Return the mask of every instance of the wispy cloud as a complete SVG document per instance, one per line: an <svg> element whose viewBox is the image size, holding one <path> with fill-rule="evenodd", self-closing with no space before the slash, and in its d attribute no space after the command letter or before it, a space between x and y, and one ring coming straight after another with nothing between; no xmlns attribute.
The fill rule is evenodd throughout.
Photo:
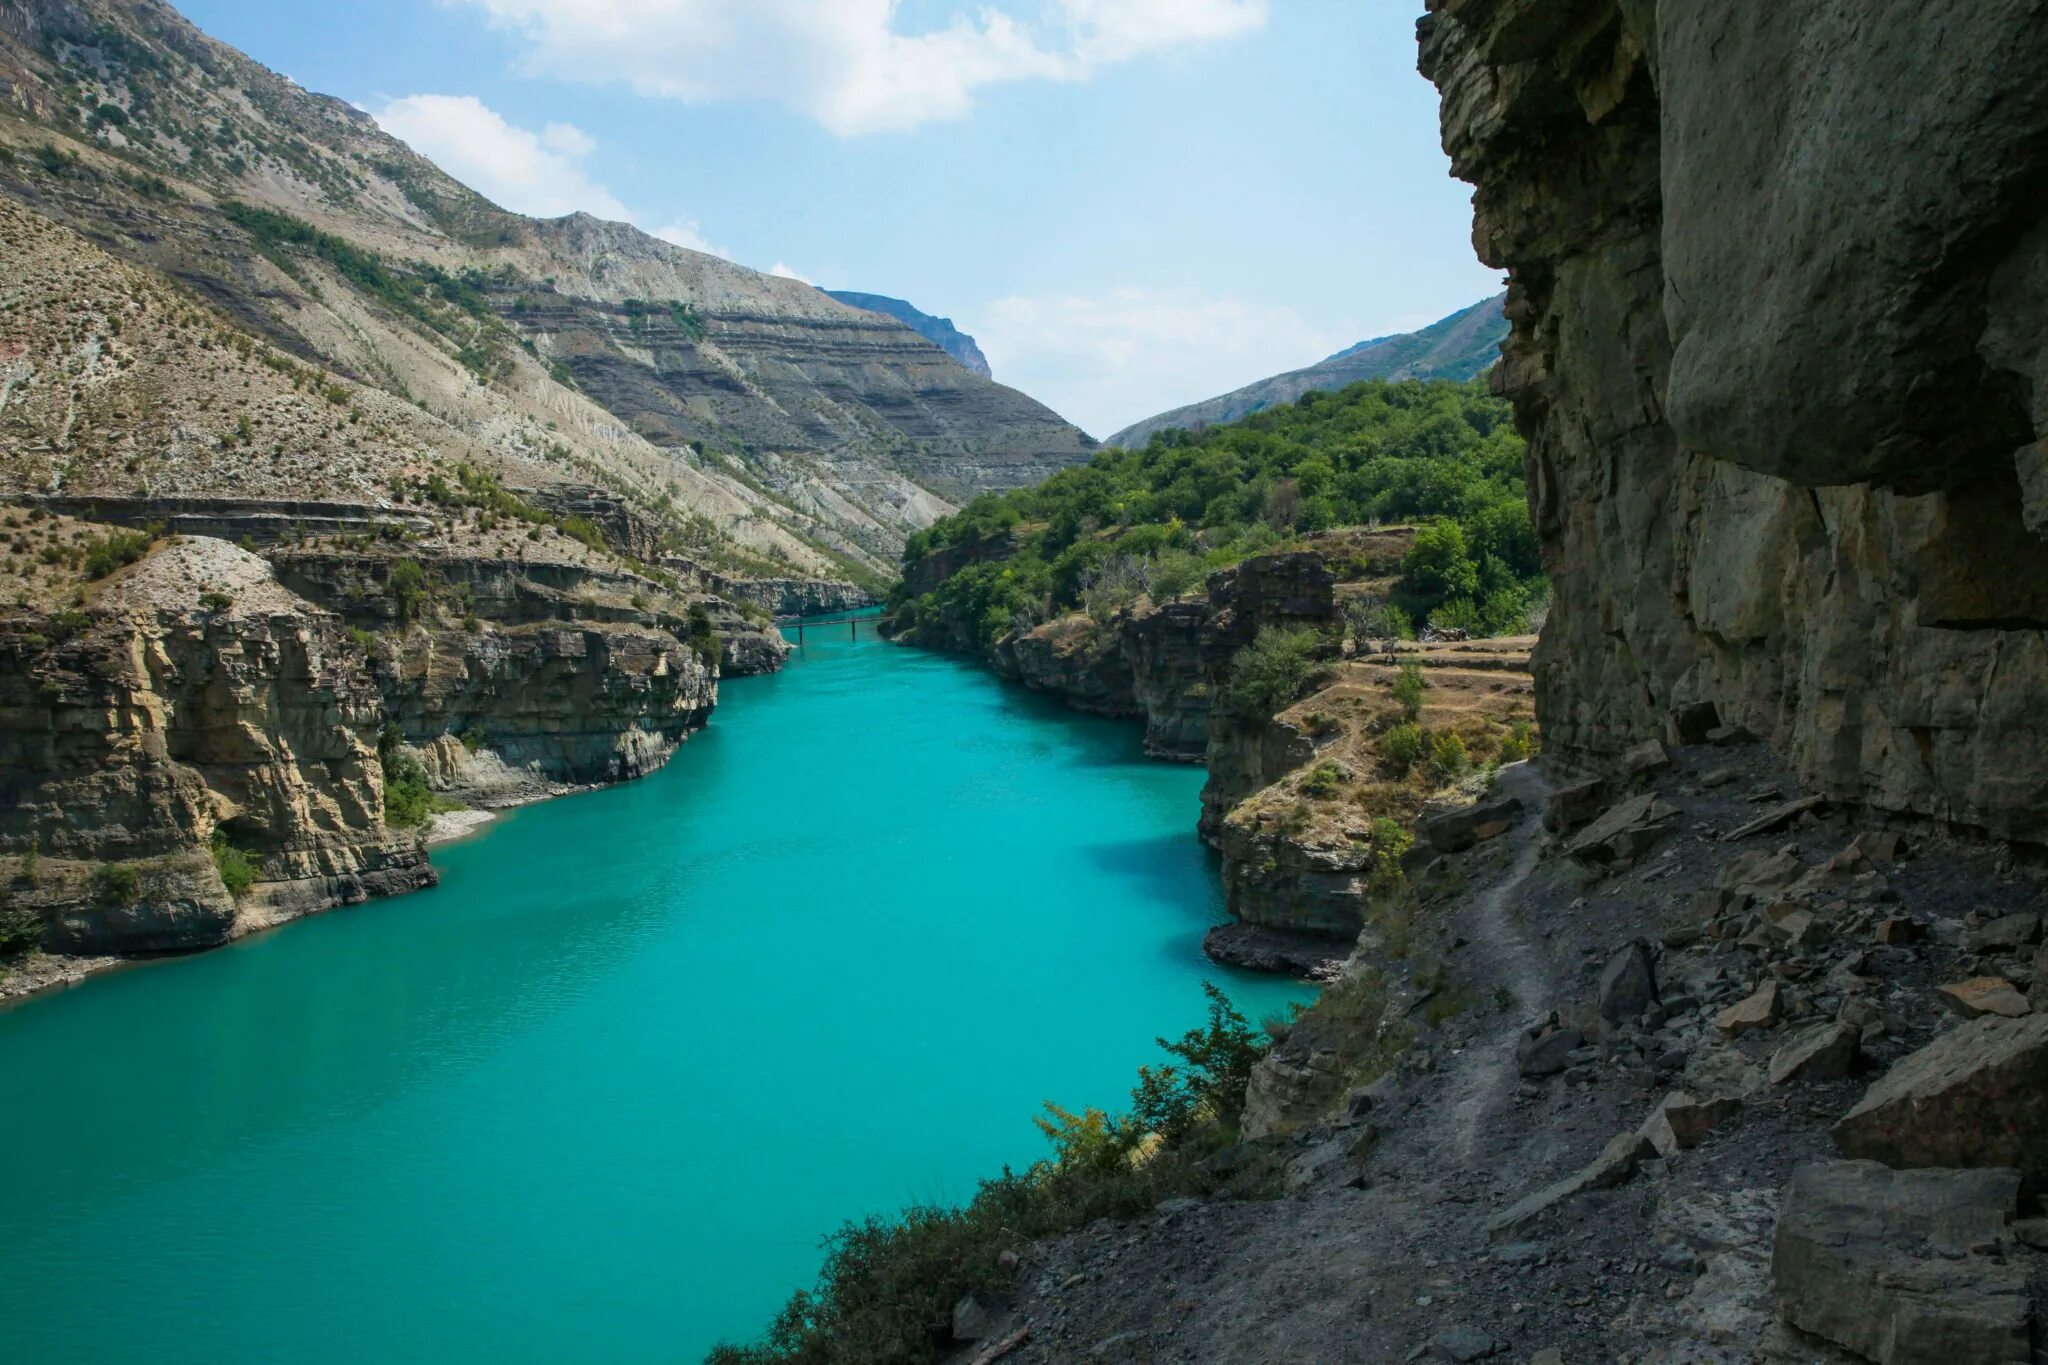
<svg viewBox="0 0 2048 1365"><path fill-rule="evenodd" d="M1311 324L1291 309L1257 304L1225 296L1126 288L1095 296L1006 297L990 305L976 321L976 336L1003 380L1031 393L1100 438L1155 413L1216 395L1279 372L1309 364L1358 338Z"/></svg>
<svg viewBox="0 0 2048 1365"><path fill-rule="evenodd" d="M1109 65L1163 50L1242 34L1264 24L1269 0L1046 0L1029 20L992 5L955 13L941 26L913 32L902 29L897 0L449 0L475 7L527 40L527 67L536 74L586 82L621 82L643 95L697 103L760 99L790 107L843 136L902 130L963 115L982 88L1028 80L1080 81Z"/></svg>
<svg viewBox="0 0 2048 1365"><path fill-rule="evenodd" d="M584 162L599 149L595 140L573 124L551 123L536 132L511 123L474 96L419 94L389 100L371 112L380 126L457 179L507 209L537 217L557 217L580 210L604 218L641 225L641 218L587 172ZM645 230L671 244L731 259L731 251L708 240L695 219L681 219Z"/></svg>
<svg viewBox="0 0 2048 1365"><path fill-rule="evenodd" d="M388 101L372 112L379 125L459 180L504 207L537 217L554 217L580 210L611 219L630 220L632 215L623 203L588 177L581 163L596 149L594 141L573 125L554 123L537 132L514 126L474 96L416 94Z"/></svg>

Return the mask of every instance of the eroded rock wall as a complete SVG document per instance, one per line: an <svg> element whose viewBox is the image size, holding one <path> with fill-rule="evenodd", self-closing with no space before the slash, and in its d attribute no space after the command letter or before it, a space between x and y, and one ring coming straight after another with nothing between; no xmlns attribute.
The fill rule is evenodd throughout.
<svg viewBox="0 0 2048 1365"><path fill-rule="evenodd" d="M386 716L407 743L431 752L428 770L439 786L491 804L528 799L555 787L630 780L657 769L708 718L716 703L721 661L740 674L779 669L787 648L777 635L738 616L721 602L698 603L719 635L718 658L706 657L690 644L689 606L630 574L575 565L447 554L425 560L430 596L452 607L403 621L389 582L398 559L388 552L314 548L276 553L280 574L288 586L344 614L350 624L375 634L370 665Z"/></svg>
<svg viewBox="0 0 2048 1365"><path fill-rule="evenodd" d="M2048 218L2047 3L2003 0L1937 16L1906 3L1751 0L1707 8L1631 0L1433 0L1421 27L1423 70L1442 90L1444 141L1456 174L1477 186L1475 242L1483 259L1508 270L1511 332L1497 378L1528 441L1531 499L1557 599L1535 664L1546 742L1555 751L1601 759L1662 731L1671 708L1700 699L1773 742L1821 793L2040 842L2048 837L2048 456Z"/></svg>
<svg viewBox="0 0 2048 1365"><path fill-rule="evenodd" d="M9 895L44 915L51 948L82 952L164 951L204 947L309 910L429 885L435 879L417 835L387 829L375 737L382 710L362 657L336 618L277 588L261 561L218 542L193 541L164 552L91 610L20 616L0 627L0 853L19 859L34 848L41 871L16 875ZM216 833L259 861L258 882L238 899L229 893L207 850ZM187 584L203 580L221 595L214 606L175 605Z"/></svg>

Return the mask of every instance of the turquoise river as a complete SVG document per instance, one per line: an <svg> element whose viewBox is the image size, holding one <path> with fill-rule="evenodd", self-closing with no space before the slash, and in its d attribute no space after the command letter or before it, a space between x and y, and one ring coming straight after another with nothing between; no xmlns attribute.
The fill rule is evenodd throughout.
<svg viewBox="0 0 2048 1365"><path fill-rule="evenodd" d="M1199 1022L1203 978L1222 982L1253 1019L1301 996L1290 984L1223 974L1199 955L1201 933L1222 915L1215 872L1193 834L1200 771L1143 760L1136 725L1078 717L950 660L861 638L814 630L782 675L728 682L714 723L649 780L510 812L479 837L438 850L439 889L315 917L219 951L114 973L0 1013L0 1358L23 1362L696 1361L717 1339L749 1339L820 1262L819 1237L850 1217L971 1194L975 1177L1043 1154L1030 1120L1041 1102L1117 1105L1161 1035Z"/></svg>

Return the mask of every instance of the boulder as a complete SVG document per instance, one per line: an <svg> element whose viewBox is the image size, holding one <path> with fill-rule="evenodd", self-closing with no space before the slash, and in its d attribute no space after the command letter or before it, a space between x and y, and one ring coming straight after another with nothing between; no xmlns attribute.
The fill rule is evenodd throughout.
<svg viewBox="0 0 2048 1365"><path fill-rule="evenodd" d="M2030 1014L2031 1007L2027 999L2007 980L1997 977L1979 977L1940 986L1936 992L1942 1002L1964 1019L1973 1019L1987 1015L2016 1018Z"/></svg>
<svg viewBox="0 0 2048 1365"><path fill-rule="evenodd" d="M1425 814L1418 823L1418 831L1432 848L1441 853L1456 853L1506 833L1522 815L1523 804L1512 796Z"/></svg>
<svg viewBox="0 0 2048 1365"><path fill-rule="evenodd" d="M1842 1022L1831 1022L1801 1032L1780 1046L1769 1061L1768 1074L1773 1085L1791 1082L1841 1079L1849 1074L1860 1054L1860 1029Z"/></svg>
<svg viewBox="0 0 2048 1365"><path fill-rule="evenodd" d="M1661 742L1653 738L1645 740L1626 751L1621 757L1621 766L1626 776L1632 779L1644 776L1652 776L1670 767L1672 761L1668 752Z"/></svg>
<svg viewBox="0 0 2048 1365"><path fill-rule="evenodd" d="M1545 828L1555 834L1568 833L1591 821L1606 808L1609 794L1607 782L1599 779L1586 779L1556 787L1549 797L1544 817Z"/></svg>
<svg viewBox="0 0 2048 1365"><path fill-rule="evenodd" d="M1793 852L1782 850L1771 852L1756 850L1737 856L1724 865L1716 875L1715 886L1733 897L1748 901L1770 901L1795 884L1808 872L1807 866Z"/></svg>
<svg viewBox="0 0 2048 1365"><path fill-rule="evenodd" d="M2016 950L2040 941L2043 918L2038 912L2026 912L1993 919L1966 933L1964 943L1972 952L2000 952Z"/></svg>
<svg viewBox="0 0 2048 1365"><path fill-rule="evenodd" d="M1527 1196L1488 1221L1488 1231L1494 1237L1514 1232L1528 1226L1551 1208L1589 1190L1617 1187L1627 1181L1642 1161L1657 1156L1654 1144L1638 1130L1617 1135L1589 1164L1572 1174Z"/></svg>
<svg viewBox="0 0 2048 1365"><path fill-rule="evenodd" d="M1009 1308L1008 1302L1003 1296L984 1290L972 1290L956 1301L951 1316L951 1332L954 1340L962 1342L980 1341L992 1335Z"/></svg>
<svg viewBox="0 0 2048 1365"><path fill-rule="evenodd" d="M1783 989L1776 980L1766 980L1750 996L1720 1012L1715 1021L1715 1027L1726 1036L1733 1037L1749 1031L1775 1026L1782 1019L1784 1006Z"/></svg>
<svg viewBox="0 0 2048 1365"><path fill-rule="evenodd" d="M1890 946L1902 946L1923 940L1927 933L1926 924L1905 916L1890 916L1879 923L1875 932L1875 938L1878 943Z"/></svg>
<svg viewBox="0 0 2048 1365"><path fill-rule="evenodd" d="M1653 1111L1640 1130L1661 1157L1698 1146L1713 1128L1730 1119L1740 1112L1742 1105L1740 1099L1732 1097L1697 1098L1687 1092L1677 1091L1666 1096Z"/></svg>
<svg viewBox="0 0 2048 1365"><path fill-rule="evenodd" d="M1601 972L1598 985L1598 1008L1602 1017L1610 1021L1635 1020L1651 1008L1657 1000L1654 962L1647 944L1637 941L1625 946L1611 956Z"/></svg>
<svg viewBox="0 0 2048 1365"><path fill-rule="evenodd" d="M1674 707L1667 717L1666 729L1668 742L1678 746L1694 745L1706 742L1710 733L1722 726L1716 705L1711 702L1695 702Z"/></svg>
<svg viewBox="0 0 2048 1365"><path fill-rule="evenodd" d="M1525 1032L1515 1049L1517 1071L1525 1078L1540 1078L1560 1073L1569 1065L1571 1054L1585 1043L1584 1036L1579 1030L1567 1027L1545 1028L1540 1026Z"/></svg>
<svg viewBox="0 0 2048 1365"><path fill-rule="evenodd" d="M1731 842L1780 829L1807 813L1825 805L1825 799L1817 796L1809 796L1782 803L1720 837L1723 842Z"/></svg>
<svg viewBox="0 0 2048 1365"><path fill-rule="evenodd" d="M2048 1184L2048 1014L2014 1020L1989 1015L1958 1026L1896 1064L1833 1129L1834 1145L1846 1157L1875 1159L1897 1167L2011 1166L2032 1185Z"/></svg>
<svg viewBox="0 0 2048 1365"><path fill-rule="evenodd" d="M1924 1362L2022 1362L2030 1358L2028 1271L2010 1256L2020 1179L2012 1169L1891 1171L1872 1161L1811 1163L1795 1170L1774 1234L1771 1265L1772 1295L1778 1316L1790 1325L1848 1348L1882 1365L1920 1365Z"/></svg>
<svg viewBox="0 0 2048 1365"><path fill-rule="evenodd" d="M1468 1326L1460 1325L1441 1330L1431 1337L1427 1350L1430 1358L1454 1362L1458 1365L1466 1365L1495 1355L1500 1349L1499 1344L1482 1330Z"/></svg>
<svg viewBox="0 0 2048 1365"><path fill-rule="evenodd" d="M1598 871L1622 871L1634 865L1674 825L1679 812L1652 792L1617 803L1570 840L1566 850L1583 865Z"/></svg>

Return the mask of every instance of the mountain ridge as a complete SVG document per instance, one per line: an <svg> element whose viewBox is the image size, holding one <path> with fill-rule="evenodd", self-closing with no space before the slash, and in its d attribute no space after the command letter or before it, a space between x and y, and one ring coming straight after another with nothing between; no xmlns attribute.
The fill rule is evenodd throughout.
<svg viewBox="0 0 2048 1365"><path fill-rule="evenodd" d="M816 290L580 214L544 221L509 212L451 178L344 101L307 91L207 35L155 0L0 0L0 194L77 232L100 250L178 281L252 333L324 368L432 407L444 396L515 465L514 481L535 481L530 448L558 443L600 466L618 449L679 466L674 503L797 573L824 569L809 544L879 575L888 573L905 536L981 490L1030 482L1085 456L1094 443L1040 403L972 373L896 320L844 305Z"/></svg>
<svg viewBox="0 0 2048 1365"><path fill-rule="evenodd" d="M986 378L993 378L989 364L974 337L959 330L951 318L935 316L924 312L905 300L886 295L844 290L822 290L829 296L849 306L883 314L902 323L934 343L969 370Z"/></svg>
<svg viewBox="0 0 2048 1365"><path fill-rule="evenodd" d="M1456 312L1416 332L1375 337L1339 351L1313 365L1276 375L1218 396L1164 412L1131 425L1105 439L1105 446L1140 447L1159 431L1229 422L1296 399L1309 392L1335 390L1366 379L1438 378L1463 381L1489 370L1498 358L1498 346L1507 333L1503 293Z"/></svg>

